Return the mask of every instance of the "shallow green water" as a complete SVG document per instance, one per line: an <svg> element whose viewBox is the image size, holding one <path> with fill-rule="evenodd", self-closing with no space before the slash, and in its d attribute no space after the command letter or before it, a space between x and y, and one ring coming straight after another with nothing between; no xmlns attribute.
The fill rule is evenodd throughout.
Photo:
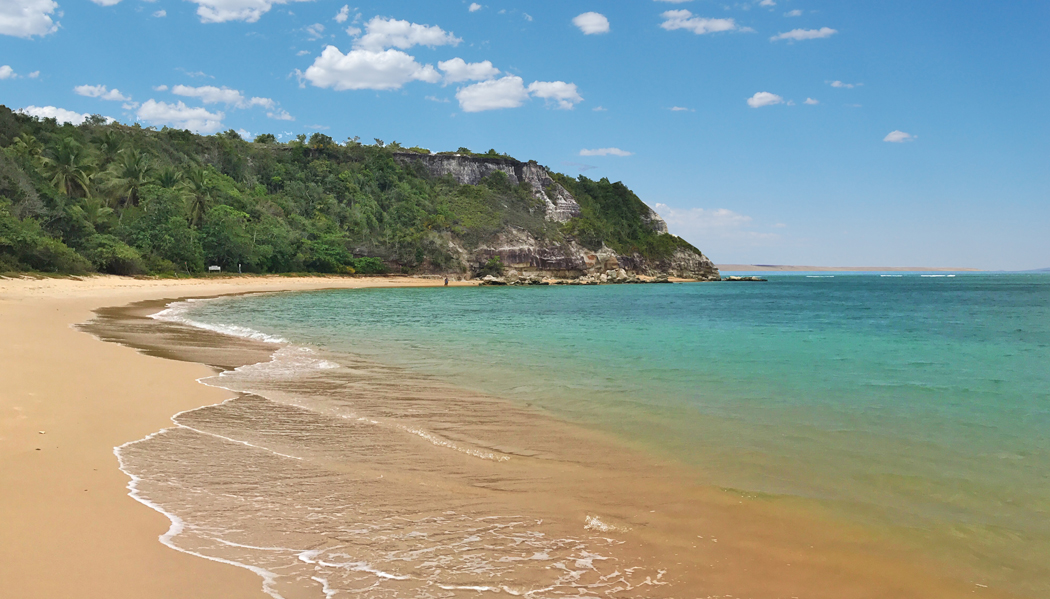
<svg viewBox="0 0 1050 599"><path fill-rule="evenodd" d="M1050 592L1050 275L961 275L954 277L842 275L831 278L780 275L763 284L738 283L584 287L380 289L257 296L200 303L189 315L195 321L247 327L332 351L351 352L416 369L548 410L553 414L620 434L625 441L686 462L711 484L814 500L838 514L876 526L941 553L958 565L1040 597Z"/></svg>

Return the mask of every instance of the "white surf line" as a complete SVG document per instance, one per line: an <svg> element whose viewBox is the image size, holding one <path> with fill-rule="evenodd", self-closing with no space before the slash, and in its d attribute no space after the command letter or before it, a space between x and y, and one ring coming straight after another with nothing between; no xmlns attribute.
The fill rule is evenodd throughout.
<svg viewBox="0 0 1050 599"><path fill-rule="evenodd" d="M184 316L193 303L199 303L229 298L222 296L211 298L191 298L172 302L166 305L164 309L150 315L149 318L165 322L172 322L235 337L244 338L276 344L287 344L289 340L253 329L236 325L226 325L222 324L214 325L192 320Z"/></svg>
<svg viewBox="0 0 1050 599"><path fill-rule="evenodd" d="M183 531L186 526L183 520L140 494L137 487L141 478L127 470L121 451L125 447L145 441L165 432L170 429L163 429L138 440L131 441L116 447L113 451L118 460L118 467L130 480L126 487L129 491L128 495L135 500L167 517L171 523L168 531L158 537L159 542L176 551L216 562L243 568L248 570L260 576L263 580L263 591L275 599L286 599L275 590L277 574L263 568L227 559L206 555L176 546L172 539Z"/></svg>
<svg viewBox="0 0 1050 599"><path fill-rule="evenodd" d="M416 435L428 441L437 446L455 450L477 458L499 462L509 461L511 457L503 455L497 456L495 453L487 452L471 448L463 448L448 440L438 436L425 430L404 425L395 425L399 428Z"/></svg>
<svg viewBox="0 0 1050 599"><path fill-rule="evenodd" d="M248 442L201 430L175 422L176 426L202 434L207 435L227 441L244 445L246 446L263 450L278 456L298 460L303 460L303 458L301 457L284 454L274 450Z"/></svg>
<svg viewBox="0 0 1050 599"><path fill-rule="evenodd" d="M170 430L166 428L136 440L127 442L114 448L113 452L118 461L118 469L131 479L126 486L129 496L140 503L164 515L172 523L168 531L157 538L162 544L176 551L216 562L243 568L255 573L263 579L262 590L275 599L285 599L275 588L277 574L263 568L223 558L206 555L179 547L173 542L173 538L180 534L187 526L182 519L166 510L158 504L142 496L138 489L138 483L143 479L127 470L121 451L124 448L153 438ZM177 422L178 417L187 413L206 408L220 406L244 395L240 392L205 383L203 379L212 377L204 377L195 380L202 385L224 389L239 395L217 403L181 411L173 415L170 419L175 426L264 450L283 457L302 460L302 458L291 456L245 442L185 426ZM158 320L166 320L156 317L178 302L171 302L164 310L149 316ZM212 330L191 321L175 321L207 330ZM232 336L236 335L226 331L213 331ZM272 362L276 351L269 356ZM185 300L180 303L187 303L192 300ZM208 536L212 540L224 542ZM195 301L208 301L205 299L199 299ZM99 337L92 335L101 341Z"/></svg>

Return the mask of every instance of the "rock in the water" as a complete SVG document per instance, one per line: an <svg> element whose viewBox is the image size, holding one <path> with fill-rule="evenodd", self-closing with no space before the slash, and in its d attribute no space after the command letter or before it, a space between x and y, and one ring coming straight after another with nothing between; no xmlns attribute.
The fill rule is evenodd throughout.
<svg viewBox="0 0 1050 599"><path fill-rule="evenodd" d="M728 276L723 278L720 280L727 281L749 281L764 282L768 280L757 276Z"/></svg>

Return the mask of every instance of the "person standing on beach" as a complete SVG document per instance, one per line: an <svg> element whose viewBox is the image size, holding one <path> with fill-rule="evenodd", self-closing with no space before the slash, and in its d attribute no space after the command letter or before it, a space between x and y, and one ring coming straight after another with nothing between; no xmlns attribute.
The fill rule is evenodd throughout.
<svg viewBox="0 0 1050 599"><path fill-rule="evenodd" d="M447 276L446 276L444 280L444 286L448 286L449 282L449 280Z"/></svg>

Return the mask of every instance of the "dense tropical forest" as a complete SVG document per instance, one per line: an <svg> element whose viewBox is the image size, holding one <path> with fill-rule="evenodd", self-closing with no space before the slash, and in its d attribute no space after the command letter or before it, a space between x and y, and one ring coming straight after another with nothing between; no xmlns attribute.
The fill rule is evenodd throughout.
<svg viewBox="0 0 1050 599"><path fill-rule="evenodd" d="M576 197L583 214L563 224L544 219L544 207L525 184L514 186L499 172L474 185L460 185L450 177L436 178L394 159L395 152L430 152L377 140L369 146L354 138L340 144L320 132L281 143L270 133L246 142L233 130L206 137L183 130L128 126L92 116L79 126L25 116L0 105L0 272L106 273L193 276L216 264L226 270L260 273L315 272L331 273L440 272L465 269L450 251L450 240L469 250L509 226L523 228L539 239L563 242L570 239L594 250L605 244L623 254L636 253L649 258L664 258L686 242L643 226L644 204L622 184L554 175ZM462 147L456 153L509 158L492 150L481 155Z"/></svg>

